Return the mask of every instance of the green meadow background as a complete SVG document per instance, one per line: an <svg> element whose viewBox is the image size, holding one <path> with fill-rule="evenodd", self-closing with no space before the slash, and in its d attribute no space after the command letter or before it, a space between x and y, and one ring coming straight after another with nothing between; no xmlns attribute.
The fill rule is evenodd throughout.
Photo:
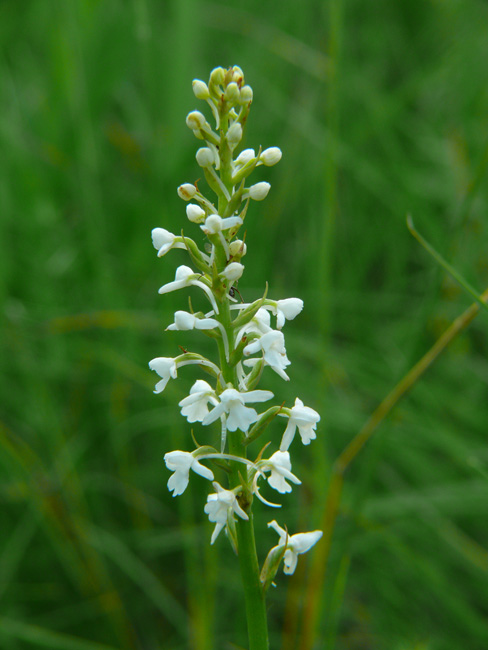
<svg viewBox="0 0 488 650"><path fill-rule="evenodd" d="M309 448L293 443L293 468L305 485L284 498L281 512L256 504L260 560L278 540L265 524L274 517L292 532L320 527L332 464L383 398L472 300L409 234L405 219L410 212L419 231L481 292L488 286L487 166L488 162L488 3L480 0L370 0L206 2L199 0L1 0L0 9L0 649L4 650L227 650L246 647L245 619L236 560L223 534L210 548L211 525L202 511L210 485L196 475L182 498L171 498L163 456L170 449L193 449L189 427L175 406L198 376L188 369L158 397L151 393L157 378L146 366L153 356L177 356L180 345L214 354L197 336L163 332L177 309L188 305L184 292L161 297L156 292L187 259L181 250L158 260L149 235L156 225L203 240L199 229L188 223L175 187L202 175L193 157L199 145L184 123L188 111L205 106L193 97L191 79L205 79L214 66L240 65L255 95L244 146L280 146L284 158L276 168L260 168L252 178L272 183L267 201L251 205L246 222L248 253L240 290L246 301L259 297L268 281L270 298L302 297L305 311L285 327L291 382L285 383L269 370L260 387L274 390L278 403L298 397L322 414L317 439ZM348 470L325 576L319 576L320 608L313 650L486 650L488 646L488 343L485 311L451 345L382 424ZM309 602L307 581L315 550L302 558L292 579L279 573L268 598L272 649L295 650ZM217 433L197 426L193 430L200 443L213 442ZM274 451L283 429L277 421L272 426Z"/></svg>

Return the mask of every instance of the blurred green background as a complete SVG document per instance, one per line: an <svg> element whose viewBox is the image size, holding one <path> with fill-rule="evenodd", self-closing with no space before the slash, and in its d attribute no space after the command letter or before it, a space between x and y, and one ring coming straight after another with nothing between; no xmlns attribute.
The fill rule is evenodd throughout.
<svg viewBox="0 0 488 650"><path fill-rule="evenodd" d="M294 470L305 486L286 497L280 513L256 506L260 559L277 540L265 523L275 516L293 532L319 527L331 464L378 403L471 301L407 232L405 216L410 211L418 228L480 291L487 287L488 3L476 0L370 0L206 2L195 0L6 0L0 1L0 301L2 309L0 403L0 649L59 648L63 650L212 650L247 645L236 559L223 535L209 548L211 527L202 511L209 485L197 476L179 500L168 494L163 454L173 448L192 449L189 429L175 407L195 378L190 370L158 397L151 393L157 377L146 367L152 357L177 355L179 343L199 347L198 337L163 333L176 308L186 308L185 295L157 296L157 290L186 259L179 250L158 261L149 236L155 225L202 239L188 221L175 187L201 176L193 156L198 145L184 123L187 112L202 107L192 94L191 79L205 79L214 66L241 66L255 94L245 146L280 146L284 160L252 177L273 184L267 201L253 204L248 212L246 273L239 287L246 301L260 296L268 280L271 298L303 297L306 310L285 328L291 380L288 385L269 373L261 385L292 404L296 395L322 414L318 439L310 448L294 444ZM324 589L315 650L485 650L488 646L488 579L487 316L481 313L383 424L348 472ZM308 559L304 557L291 581L280 574L269 596L272 648L296 649ZM208 432L194 428L200 442Z"/></svg>

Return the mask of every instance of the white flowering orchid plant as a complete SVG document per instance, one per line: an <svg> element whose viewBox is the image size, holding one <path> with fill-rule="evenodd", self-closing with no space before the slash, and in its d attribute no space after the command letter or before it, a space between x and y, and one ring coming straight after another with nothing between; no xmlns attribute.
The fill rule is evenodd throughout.
<svg viewBox="0 0 488 650"><path fill-rule="evenodd" d="M198 447L192 451L174 450L165 454L165 464L172 472L167 485L174 496L181 495L189 483L191 470L210 482L214 491L209 494L204 510L215 527L211 539L212 545L223 529L239 558L245 594L250 650L265 650L268 646L265 594L283 560L286 575L294 572L299 554L307 552L322 536L321 530L291 535L274 520L267 524L279 534L279 543L270 550L261 570L258 563L253 527L252 506L254 496L267 506L281 507L264 499L259 490L259 478L281 494L286 494L302 482L293 474L289 450L298 431L303 444L308 445L316 436L315 430L321 416L297 397L294 406L270 406L260 413L253 406L272 400L273 392L256 388L268 366L287 382L289 378L285 370L289 366L282 327L301 312L304 303L300 299L270 300L266 294L252 303L238 302L236 286L244 271L243 259L248 249L238 234L244 223L250 202L264 200L270 189L269 183L262 181L249 185L248 178L260 165L273 166L281 160L281 150L276 147L243 150L237 155L254 93L249 85L245 85L242 70L236 66L227 69L215 68L208 82L193 80L194 95L209 104L215 125L211 125L200 111L192 111L185 121L197 138L206 144L196 152L196 159L215 198L206 198L196 183L185 183L178 188L178 194L187 204L186 211L189 221L200 226L208 241L203 251L193 239L156 227L152 232L152 240L159 258L175 248L187 250L193 268L181 265L176 271L175 280L159 288L160 295L193 286L201 289L210 306L209 312L177 311L167 330L200 330L217 341L218 363L213 362L200 354L186 351L174 358L157 357L148 364L160 377L153 392L162 393L170 379L176 379L179 369L186 365L197 365L211 378L213 385L202 379L196 380L188 396L179 402L181 413L191 423L199 422L205 427L219 421L220 427L212 445ZM268 459L263 456L274 440L267 439L255 460L248 458L248 444L263 436L277 415L287 420L276 445L277 449ZM227 468L228 485L225 489L215 479L214 472L205 463L215 462L221 473Z"/></svg>

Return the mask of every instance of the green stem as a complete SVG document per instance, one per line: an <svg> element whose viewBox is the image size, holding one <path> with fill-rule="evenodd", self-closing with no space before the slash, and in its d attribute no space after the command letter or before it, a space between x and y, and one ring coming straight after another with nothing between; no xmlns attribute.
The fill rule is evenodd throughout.
<svg viewBox="0 0 488 650"><path fill-rule="evenodd" d="M267 615L266 611L265 596L261 587L255 542L252 512L249 512L249 521L240 520L237 524L237 530L240 568L243 582L246 610L249 645L249 650L269 650Z"/></svg>
<svg viewBox="0 0 488 650"><path fill-rule="evenodd" d="M240 506L248 514L248 520L237 517L236 525L238 556L244 593L248 634L249 650L269 650L268 631L265 597L260 580L260 572L256 548L252 510L252 493L247 483L247 468L237 461L231 461L230 488L242 487L238 498ZM220 170L220 176L228 191L232 195L231 170L232 154L225 137L228 125L228 115L224 111L221 115ZM232 321L229 300L225 294L217 299L219 303L219 313L217 317L225 330L231 356L235 349L234 333L235 329ZM218 340L220 364L224 380L238 390L238 385L236 369L226 358L223 340ZM246 447L243 433L238 430L234 432L228 432L228 443L229 453L240 458L246 458ZM218 273L225 268L227 261L224 249L217 243L215 247L215 257ZM224 195L219 195L218 207L220 216L225 217L228 203Z"/></svg>
<svg viewBox="0 0 488 650"><path fill-rule="evenodd" d="M244 493L240 500L241 507L245 510L249 517L248 521L238 518L236 525L239 562L244 592L249 644L249 650L269 650L268 629L265 599L260 580L260 573L256 549L253 519L251 504L252 499L250 491L246 489L247 470L238 462L233 462L230 483L232 488L243 485ZM231 350L234 348L233 333L228 300L225 296L219 306L220 312L219 317L227 333ZM246 459L246 449L242 433L238 430L229 434L228 441L230 454ZM219 347L221 368L225 381L237 387L236 369L227 362L222 343Z"/></svg>
<svg viewBox="0 0 488 650"><path fill-rule="evenodd" d="M249 520L238 519L236 527L238 544L238 555L244 591L249 644L249 650L268 650L269 646L268 639L268 630L265 597L260 580L260 574L255 541L253 518L249 494L242 497L240 505L247 512ZM244 458L246 457L246 449L243 443L241 433L237 431L229 435L229 450L231 454ZM242 473L247 470L235 461L230 480L232 488L242 484Z"/></svg>

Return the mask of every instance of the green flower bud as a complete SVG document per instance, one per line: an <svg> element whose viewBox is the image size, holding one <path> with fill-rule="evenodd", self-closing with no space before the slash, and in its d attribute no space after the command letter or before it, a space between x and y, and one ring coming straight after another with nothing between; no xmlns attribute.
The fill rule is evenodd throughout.
<svg viewBox="0 0 488 650"><path fill-rule="evenodd" d="M232 150L238 145L242 138L242 127L239 122L235 122L229 129L227 133L227 141Z"/></svg>
<svg viewBox="0 0 488 650"><path fill-rule="evenodd" d="M238 261L245 255L247 251L247 247L245 243L241 240L235 240L229 244L229 251L230 255L233 259Z"/></svg>
<svg viewBox="0 0 488 650"><path fill-rule="evenodd" d="M231 82L227 87L224 94L224 99L231 104L235 104L239 102L240 96L239 87L235 82Z"/></svg>
<svg viewBox="0 0 488 650"><path fill-rule="evenodd" d="M210 167L214 165L216 161L215 160L214 154L210 148L206 147L204 148L200 148L196 153L196 159L198 164L202 167Z"/></svg>
<svg viewBox="0 0 488 650"><path fill-rule="evenodd" d="M238 155L238 156L235 161L235 164L239 166L243 166L250 162L254 160L256 155L254 149L249 148L244 150Z"/></svg>
<svg viewBox="0 0 488 650"><path fill-rule="evenodd" d="M180 198L186 201L191 200L195 195L198 189L194 185L189 183L186 183L178 187L177 192Z"/></svg>
<svg viewBox="0 0 488 650"><path fill-rule="evenodd" d="M278 163L282 159L282 154L281 150L277 147L270 147L261 153L259 159L264 165L268 166L272 166Z"/></svg>
<svg viewBox="0 0 488 650"><path fill-rule="evenodd" d="M244 74L242 70L239 66L233 66L232 71L232 79L240 88L244 82Z"/></svg>
<svg viewBox="0 0 488 650"><path fill-rule="evenodd" d="M252 88L248 85L246 85L241 88L240 93L240 101L242 104L246 104L253 101L253 92Z"/></svg>
<svg viewBox="0 0 488 650"><path fill-rule="evenodd" d="M190 221L194 223L201 223L206 219L206 214L204 210L199 206L191 203L187 205L186 210L187 216Z"/></svg>
<svg viewBox="0 0 488 650"><path fill-rule="evenodd" d="M210 80L209 82L211 86L218 86L223 84L224 82L225 75L225 71L222 67L218 67L213 70L212 71L210 75Z"/></svg>
<svg viewBox="0 0 488 650"><path fill-rule="evenodd" d="M186 123L189 128L194 131L199 129L205 126L206 120L204 116L201 112L197 111L193 111L188 114L186 119Z"/></svg>
<svg viewBox="0 0 488 650"><path fill-rule="evenodd" d="M194 94L197 99L205 100L209 99L210 95L208 87L206 83L200 80L196 79L192 81L192 85Z"/></svg>
<svg viewBox="0 0 488 650"><path fill-rule="evenodd" d="M268 182L262 181L264 182L259 182L253 185L249 189L249 197L254 200L259 201L265 199L269 191L271 186Z"/></svg>

